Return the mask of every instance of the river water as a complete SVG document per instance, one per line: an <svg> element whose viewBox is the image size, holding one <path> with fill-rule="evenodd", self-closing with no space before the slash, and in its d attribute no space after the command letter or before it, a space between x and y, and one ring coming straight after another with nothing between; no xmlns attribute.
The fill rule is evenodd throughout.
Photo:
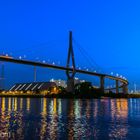
<svg viewBox="0 0 140 140"><path fill-rule="evenodd" d="M140 140L140 99L84 99L86 100L80 99L58 99L36 98L0 98L0 139L15 139L19 140L22 139L29 140L27 139L36 140L48 140L63 139L61 140L70 139L68 140L75 139L89 139L102 140L115 139Z"/></svg>

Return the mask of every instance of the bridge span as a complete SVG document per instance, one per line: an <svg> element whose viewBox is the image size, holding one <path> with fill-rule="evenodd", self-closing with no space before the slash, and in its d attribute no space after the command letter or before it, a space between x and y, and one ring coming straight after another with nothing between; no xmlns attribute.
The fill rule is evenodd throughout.
<svg viewBox="0 0 140 140"><path fill-rule="evenodd" d="M114 90L115 88L116 92L117 93L119 92L119 88L122 88L124 93L128 92L127 91L128 81L125 79L118 77L106 74L93 72L92 71L88 71L77 69L75 69L76 73L88 74L89 75L96 76L100 78L100 87L104 93L105 90ZM27 60L20 59L16 59L12 57L8 57L0 56L0 61L15 63L27 65L42 67L50 68L55 69L67 71L67 70L72 72L73 70L73 68L70 68L62 66L54 65L46 63L39 62ZM104 86L104 82L105 78L113 80L117 81L116 82L116 87L113 88L109 88L105 89Z"/></svg>

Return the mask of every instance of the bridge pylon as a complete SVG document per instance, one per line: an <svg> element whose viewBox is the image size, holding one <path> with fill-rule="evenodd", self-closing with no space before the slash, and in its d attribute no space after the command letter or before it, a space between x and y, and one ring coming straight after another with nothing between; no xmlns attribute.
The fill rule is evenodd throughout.
<svg viewBox="0 0 140 140"><path fill-rule="evenodd" d="M69 34L69 47L68 52L67 63L66 67L67 67L66 73L67 77L67 92L72 92L70 93L74 92L74 77L76 73L76 69L75 64L74 54L72 42L72 31L70 31ZM71 68L72 68L72 71L68 70ZM69 65L72 64L72 67Z"/></svg>
<svg viewBox="0 0 140 140"><path fill-rule="evenodd" d="M120 81L116 80L116 94L120 93L119 92L119 82Z"/></svg>

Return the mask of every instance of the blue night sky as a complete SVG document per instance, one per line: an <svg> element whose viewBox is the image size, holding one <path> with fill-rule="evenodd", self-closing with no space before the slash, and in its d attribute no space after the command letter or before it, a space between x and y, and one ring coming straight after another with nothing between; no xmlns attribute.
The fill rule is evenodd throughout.
<svg viewBox="0 0 140 140"><path fill-rule="evenodd" d="M98 69L100 66L103 71L110 73L112 72L120 74L126 77L130 82L130 86L132 89L135 82L140 89L140 65L139 61L140 47L140 0L119 0L115 1L111 0L61 0L16 0L18 1L10 0L0 1L0 53L8 53L16 57L23 56L31 60L45 60L51 63L54 62L61 65L66 65L67 52L68 46L68 36L69 30L73 30L73 35L74 41L73 45L75 53L75 57L77 66L86 67L90 69ZM5 66L5 84L7 88L15 82L24 82L33 80L33 67L6 63ZM66 79L65 73L58 71L38 68L38 81L44 81L54 77L55 78ZM78 47L82 47L95 62L91 66L82 55L78 49ZM81 76L83 78L92 79L91 77Z"/></svg>

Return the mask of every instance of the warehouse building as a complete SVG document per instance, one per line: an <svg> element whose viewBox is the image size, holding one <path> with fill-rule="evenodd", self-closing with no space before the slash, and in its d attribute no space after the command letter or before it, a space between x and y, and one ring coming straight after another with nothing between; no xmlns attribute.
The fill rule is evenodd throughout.
<svg viewBox="0 0 140 140"><path fill-rule="evenodd" d="M17 83L10 88L9 91L40 91L47 90L54 87L58 87L57 86L55 82L33 82L29 83Z"/></svg>

